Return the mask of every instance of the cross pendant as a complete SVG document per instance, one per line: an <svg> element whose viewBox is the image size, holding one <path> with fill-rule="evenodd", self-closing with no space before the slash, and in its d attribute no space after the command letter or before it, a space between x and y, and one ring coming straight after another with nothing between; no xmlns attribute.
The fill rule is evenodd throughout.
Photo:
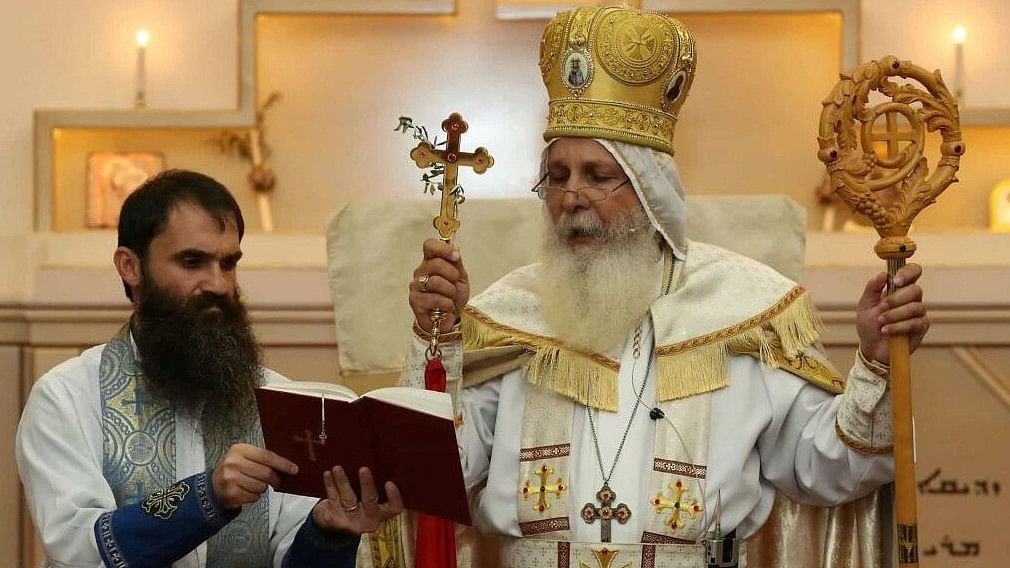
<svg viewBox="0 0 1010 568"><path fill-rule="evenodd" d="M599 519L601 523L601 542L611 542L611 521L615 519L621 524L627 523L632 513L629 507L623 502L614 507L611 505L616 498L616 493L605 483L596 494L597 499L602 504L599 508L590 503L586 503L581 511L581 516L587 524L592 524Z"/></svg>
<svg viewBox="0 0 1010 568"><path fill-rule="evenodd" d="M471 167L475 173L482 174L493 165L494 160L485 148L479 147L472 153L459 151L461 135L467 131L468 126L459 113L453 113L440 125L447 136L447 142L444 150L435 149L429 142L422 142L410 152L410 156L419 168L427 168L437 163L444 166L440 214L434 219L433 224L442 239L448 242L460 225L456 215L459 198L456 193L458 169L461 165Z"/></svg>

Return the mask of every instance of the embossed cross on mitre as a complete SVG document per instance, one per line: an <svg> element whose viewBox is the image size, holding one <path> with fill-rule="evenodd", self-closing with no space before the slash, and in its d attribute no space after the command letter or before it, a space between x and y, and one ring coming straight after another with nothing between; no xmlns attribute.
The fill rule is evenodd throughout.
<svg viewBox="0 0 1010 568"><path fill-rule="evenodd" d="M440 214L434 219L433 224L442 239L448 242L460 225L457 215L458 198L456 193L458 169L461 166L471 167L475 173L482 174L493 165L494 160L485 148L479 147L472 153L459 151L461 135L467 131L468 126L459 113L453 113L440 125L448 137L445 149L436 149L429 142L423 141L409 153L419 168L426 169L437 163L444 166Z"/></svg>

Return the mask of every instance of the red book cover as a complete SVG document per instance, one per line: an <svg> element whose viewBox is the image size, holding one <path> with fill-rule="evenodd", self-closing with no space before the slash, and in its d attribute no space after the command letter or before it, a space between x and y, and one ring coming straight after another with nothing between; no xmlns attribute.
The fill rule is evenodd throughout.
<svg viewBox="0 0 1010 568"><path fill-rule="evenodd" d="M321 383L294 383L268 385L255 389L266 448L298 464L300 472L293 476L283 475L277 491L324 498L323 472L337 465L342 466L356 492L360 495L358 468L368 466L374 475L383 502L386 498L383 486L386 481L393 481L400 490L406 508L470 525L471 521L459 457L450 397L444 393L399 387L379 389L357 398L350 398L351 391L342 387Z"/></svg>

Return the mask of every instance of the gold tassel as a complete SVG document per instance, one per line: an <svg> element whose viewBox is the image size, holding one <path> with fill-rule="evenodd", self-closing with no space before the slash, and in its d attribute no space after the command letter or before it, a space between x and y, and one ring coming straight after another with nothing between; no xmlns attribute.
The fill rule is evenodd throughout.
<svg viewBox="0 0 1010 568"><path fill-rule="evenodd" d="M657 357L657 400L661 402L716 390L727 385L728 365L726 349L724 342L717 342L681 352L675 355Z"/></svg>
<svg viewBox="0 0 1010 568"><path fill-rule="evenodd" d="M771 309L739 325L676 344L657 347L657 397L660 402L717 390L728 385L728 356L730 352L756 354L763 363L774 368L781 366L774 353L779 346L789 361L819 339L821 324L808 294L797 288ZM528 381L595 408L616 411L618 407L617 375L619 364L599 354L574 351L552 338L531 334L500 324L472 307L467 307L463 314L462 331L465 350L512 345L526 346L534 355L523 365Z"/></svg>
<svg viewBox="0 0 1010 568"><path fill-rule="evenodd" d="M552 338L530 334L499 324L472 307L466 307L462 320L462 332L465 349L471 350L512 345L526 346L533 354L522 367L530 384L538 385L595 408L616 412L618 405L617 373L618 363L596 353L581 353L570 349Z"/></svg>
<svg viewBox="0 0 1010 568"><path fill-rule="evenodd" d="M822 327L811 300L809 294L804 293L768 322L777 337L787 358L792 359L799 355L805 348L813 344L819 337Z"/></svg>
<svg viewBox="0 0 1010 568"><path fill-rule="evenodd" d="M601 365L595 361L570 350L554 346L545 346L538 349L524 366L524 371L530 384L538 385L594 408L616 412L618 408L617 369L611 369Z"/></svg>

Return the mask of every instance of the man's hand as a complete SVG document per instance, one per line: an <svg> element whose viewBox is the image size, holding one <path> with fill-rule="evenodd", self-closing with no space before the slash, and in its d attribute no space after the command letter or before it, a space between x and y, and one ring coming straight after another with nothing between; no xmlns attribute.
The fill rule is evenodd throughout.
<svg viewBox="0 0 1010 568"><path fill-rule="evenodd" d="M467 274L457 247L436 239L427 239L423 245L423 260L414 272L412 281L409 285L409 300L411 308L420 327L426 331L431 331L432 325L430 314L436 308L447 314L439 330L445 333L458 319L459 315L469 299L470 289Z"/></svg>
<svg viewBox="0 0 1010 568"><path fill-rule="evenodd" d="M277 486L280 481L279 473L296 474L298 470L297 465L273 452L247 444L233 444L213 471L212 480L215 496L225 510L234 510L245 504L255 502L268 486Z"/></svg>
<svg viewBox="0 0 1010 568"><path fill-rule="evenodd" d="M328 497L317 503L312 512L314 522L318 527L328 530L359 534L371 532L377 529L381 523L403 511L403 504L399 491L393 482L386 482L385 487L388 503L379 503L378 494L373 477L369 469L365 467L360 468L358 473L361 491L360 502L341 466L336 466L330 471L324 472L324 483Z"/></svg>
<svg viewBox="0 0 1010 568"><path fill-rule="evenodd" d="M925 305L922 301L923 291L916 283L922 273L922 267L916 264L908 264L897 272L895 276L896 291L888 296L884 296L887 280L887 273L879 273L868 282L857 305L857 329L862 355L869 360L874 360L886 364L890 364L888 339L888 335L908 334L910 352L914 352L920 344L930 325Z"/></svg>

